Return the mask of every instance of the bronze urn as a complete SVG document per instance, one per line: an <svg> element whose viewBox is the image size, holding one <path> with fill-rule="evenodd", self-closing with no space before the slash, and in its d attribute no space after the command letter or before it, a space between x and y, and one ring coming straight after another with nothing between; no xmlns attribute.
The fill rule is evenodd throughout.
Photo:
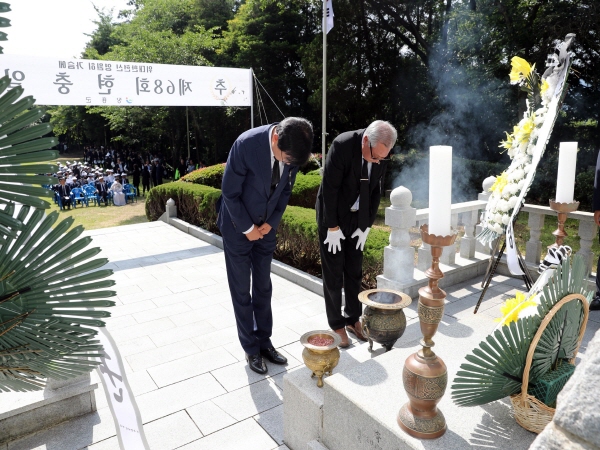
<svg viewBox="0 0 600 450"><path fill-rule="evenodd" d="M373 289L361 292L358 297L361 302L366 305L361 321L363 334L369 341L369 350L372 351L374 341L382 345L389 352L395 343L403 334L406 328L406 317L402 309L411 304L412 300L408 295L400 292L387 289Z"/></svg>
<svg viewBox="0 0 600 450"><path fill-rule="evenodd" d="M304 348L302 355L305 365L313 372L311 377L318 377L317 384L319 388L323 387L323 376L331 375L333 370L338 364L340 357L338 346L341 342L341 337L334 332L327 330L318 330L308 332L301 336L300 341Z"/></svg>

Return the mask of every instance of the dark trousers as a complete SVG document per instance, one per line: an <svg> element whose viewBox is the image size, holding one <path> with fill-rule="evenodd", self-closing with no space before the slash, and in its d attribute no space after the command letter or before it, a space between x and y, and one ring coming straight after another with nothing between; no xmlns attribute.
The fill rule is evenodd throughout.
<svg viewBox="0 0 600 450"><path fill-rule="evenodd" d="M360 249L356 249L357 238L350 238L353 231L344 230L345 239L341 241L341 250L334 254L328 251L328 245L322 243L327 237L327 228L319 225L319 237L325 305L329 326L334 330L350 325L354 325L359 319L362 314L362 305L358 299L358 295L361 289L363 253ZM345 299L344 316L342 313L342 288L344 288Z"/></svg>
<svg viewBox="0 0 600 450"><path fill-rule="evenodd" d="M143 194L150 190L150 183L149 179L147 180L142 182L143 190Z"/></svg>
<svg viewBox="0 0 600 450"><path fill-rule="evenodd" d="M273 322L271 306L272 287L270 275L270 268L275 246L275 229L267 236L256 241L249 241L242 233L236 233L230 236L223 234L223 243L228 280L236 321L240 343L246 353L255 354L261 350L272 346L270 338L272 333Z"/></svg>

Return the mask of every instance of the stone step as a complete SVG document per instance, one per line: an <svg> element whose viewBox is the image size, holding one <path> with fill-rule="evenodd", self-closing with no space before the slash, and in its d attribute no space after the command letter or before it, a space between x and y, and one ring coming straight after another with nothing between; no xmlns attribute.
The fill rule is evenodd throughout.
<svg viewBox="0 0 600 450"><path fill-rule="evenodd" d="M444 436L435 440L418 440L404 433L397 424L397 412L408 400L402 381L402 372L405 359L419 349L420 330L417 318L410 320L406 332L391 351L386 353L375 343L376 351L370 355L365 344L343 352L339 365L332 376L325 379L325 386L319 390L306 367L301 367L284 377L284 441L291 450L305 450L309 442L316 440L330 450L359 449L363 450L438 449L448 450L484 446L494 448L527 449L536 436L518 425L512 416L512 407L507 399L479 407L459 408L450 399L450 386L464 358L497 325L490 316L480 314L457 321L454 317L445 316L434 339L436 352L444 361L448 370L448 389L438 406L446 418L448 429Z"/></svg>
<svg viewBox="0 0 600 450"><path fill-rule="evenodd" d="M99 386L95 383L91 385L89 373L71 380L63 381L49 380L45 390L26 392L13 392L0 394L0 450L5 445L22 437L53 426L65 421L87 414L96 410L96 403L94 390Z"/></svg>

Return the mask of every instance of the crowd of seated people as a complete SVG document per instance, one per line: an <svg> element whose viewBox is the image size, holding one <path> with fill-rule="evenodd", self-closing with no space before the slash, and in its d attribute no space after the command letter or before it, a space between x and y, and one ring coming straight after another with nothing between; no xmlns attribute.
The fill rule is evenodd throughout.
<svg viewBox="0 0 600 450"><path fill-rule="evenodd" d="M112 169L103 169L99 167L81 163L67 161L65 165L59 162L59 170L54 174L46 174L57 178L57 183L48 187L56 192L55 198L59 206L70 209L77 200L73 193L79 193L78 188L82 190L81 194L87 204L89 199L93 198L96 203L107 205L111 203L118 207L126 204L125 195L128 191L133 196L139 196L139 191L135 185L131 185L128 173L124 171L119 173ZM138 170L137 177L139 178L140 174ZM136 177L135 171L132 177Z"/></svg>

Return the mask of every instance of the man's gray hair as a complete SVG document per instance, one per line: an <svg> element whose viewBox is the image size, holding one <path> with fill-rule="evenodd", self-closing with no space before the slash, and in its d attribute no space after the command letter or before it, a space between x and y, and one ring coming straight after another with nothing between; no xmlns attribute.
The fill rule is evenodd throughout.
<svg viewBox="0 0 600 450"><path fill-rule="evenodd" d="M376 120L368 126L364 133L368 138L370 143L374 146L381 143L390 149L395 145L397 138L397 130L388 121Z"/></svg>

